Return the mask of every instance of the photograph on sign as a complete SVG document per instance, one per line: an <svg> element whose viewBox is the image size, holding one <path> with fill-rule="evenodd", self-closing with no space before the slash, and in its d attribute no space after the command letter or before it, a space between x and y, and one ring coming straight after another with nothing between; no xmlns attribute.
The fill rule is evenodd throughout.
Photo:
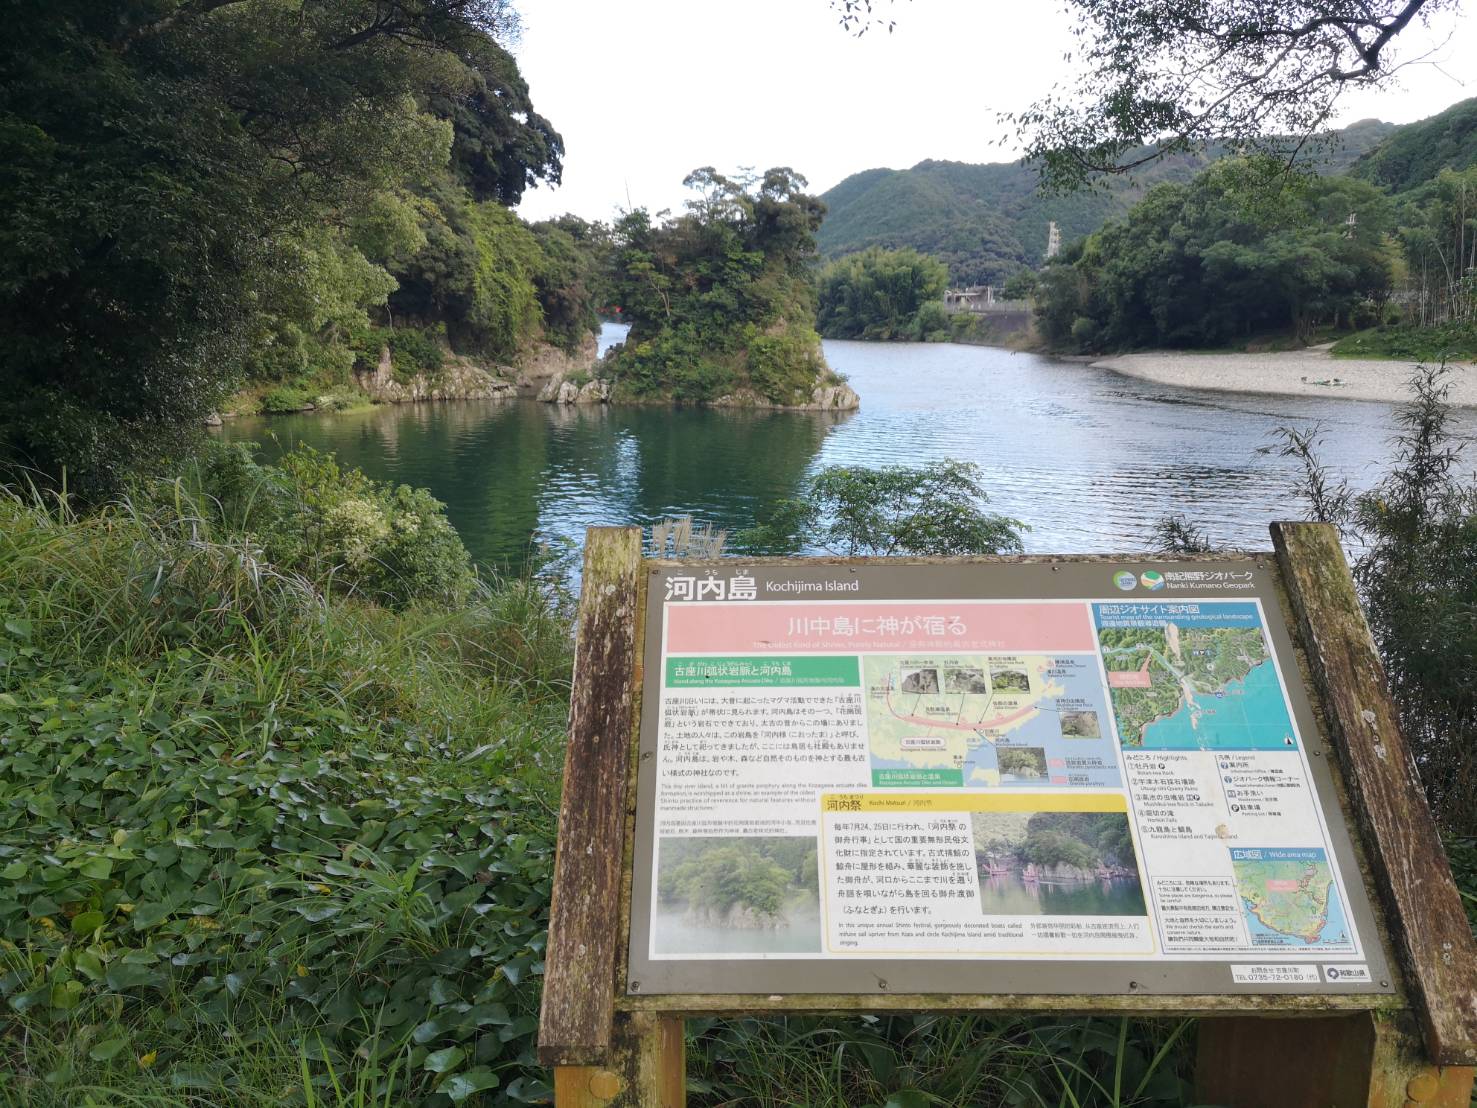
<svg viewBox="0 0 1477 1108"><path fill-rule="evenodd" d="M868 991L883 979L895 991L1081 992L1385 991L1391 987L1372 914L1322 751L1296 668L1269 571L1255 562L1117 567L1100 563L926 566L663 568L651 581L628 966L642 992Z"/></svg>

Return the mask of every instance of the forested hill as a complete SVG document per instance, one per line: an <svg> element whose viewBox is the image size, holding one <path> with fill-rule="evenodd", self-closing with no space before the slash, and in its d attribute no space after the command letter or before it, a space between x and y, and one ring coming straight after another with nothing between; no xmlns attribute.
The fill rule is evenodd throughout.
<svg viewBox="0 0 1477 1108"><path fill-rule="evenodd" d="M1477 97L1458 103L1431 118L1395 128L1388 138L1358 160L1349 170L1351 175L1383 187L1394 193L1405 192L1434 179L1442 169L1461 169L1477 163Z"/></svg>
<svg viewBox="0 0 1477 1108"><path fill-rule="evenodd" d="M908 170L871 169L850 176L822 195L829 211L817 237L822 256L829 260L873 246L890 248L911 247L946 263L954 284L999 283L1021 267L1039 265L1044 258L1049 222L1058 222L1064 244L1098 229L1109 219L1124 213L1153 185L1162 181L1187 182L1219 154L1177 156L1152 164L1134 178L1112 181L1104 190L1052 197L1038 194L1036 169L1020 162L981 164L926 160ZM1333 146L1319 155L1322 172L1341 172L1395 140L1406 130L1425 126L1434 120L1402 127L1367 119L1342 130Z"/></svg>

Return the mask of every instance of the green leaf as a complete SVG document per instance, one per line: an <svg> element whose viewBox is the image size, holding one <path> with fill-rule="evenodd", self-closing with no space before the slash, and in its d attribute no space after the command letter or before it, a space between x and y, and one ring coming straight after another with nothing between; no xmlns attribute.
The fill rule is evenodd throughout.
<svg viewBox="0 0 1477 1108"><path fill-rule="evenodd" d="M88 1052L89 1058L97 1062L105 1062L110 1060L121 1052L128 1044L128 1039L121 1037L101 1041Z"/></svg>
<svg viewBox="0 0 1477 1108"><path fill-rule="evenodd" d="M104 925L105 917L101 911L89 910L80 913L71 920L71 929L74 934L80 936L88 935Z"/></svg>
<svg viewBox="0 0 1477 1108"><path fill-rule="evenodd" d="M109 988L118 991L160 983L162 979L160 973L150 966L120 962L115 962L107 968L106 981Z"/></svg>
<svg viewBox="0 0 1477 1108"><path fill-rule="evenodd" d="M330 805L320 809L318 813L319 820L325 825L349 828L355 827L354 822L342 808Z"/></svg>
<svg viewBox="0 0 1477 1108"><path fill-rule="evenodd" d="M157 925L170 915L172 910L169 905L157 901L137 904L131 916L131 922L134 930L139 931L148 929Z"/></svg>
<svg viewBox="0 0 1477 1108"><path fill-rule="evenodd" d="M75 952L73 956L73 965L78 971L91 980L98 981L103 979L105 972L104 962L98 953L94 949L86 948Z"/></svg>
<svg viewBox="0 0 1477 1108"><path fill-rule="evenodd" d="M438 1091L446 1095L454 1102L460 1102L477 1092L496 1087L499 1082L498 1076L489 1070L480 1068L453 1075L440 1085Z"/></svg>
<svg viewBox="0 0 1477 1108"><path fill-rule="evenodd" d="M465 1050L459 1047L452 1046L436 1051L428 1055L423 1065L426 1070L437 1073L444 1073L455 1068L466 1056Z"/></svg>
<svg viewBox="0 0 1477 1108"><path fill-rule="evenodd" d="M4 624L5 630L19 640L29 642L32 636L32 625L29 620L17 618L5 620Z"/></svg>
<svg viewBox="0 0 1477 1108"><path fill-rule="evenodd" d="M0 870L0 879L15 881L24 877L28 871L28 865L23 861L15 861Z"/></svg>
<svg viewBox="0 0 1477 1108"><path fill-rule="evenodd" d="M98 880L105 880L111 875L112 867L112 861L106 857L96 856L88 859L80 868L79 872L88 877Z"/></svg>

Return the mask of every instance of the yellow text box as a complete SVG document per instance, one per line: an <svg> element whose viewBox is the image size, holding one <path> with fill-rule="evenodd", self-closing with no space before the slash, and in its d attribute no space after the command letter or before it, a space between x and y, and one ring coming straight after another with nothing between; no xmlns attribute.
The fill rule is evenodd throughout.
<svg viewBox="0 0 1477 1108"><path fill-rule="evenodd" d="M830 793L821 795L821 804L823 812L904 813L933 812L1060 812L1127 813L1126 799L1120 794L1012 793L1007 794L871 793Z"/></svg>

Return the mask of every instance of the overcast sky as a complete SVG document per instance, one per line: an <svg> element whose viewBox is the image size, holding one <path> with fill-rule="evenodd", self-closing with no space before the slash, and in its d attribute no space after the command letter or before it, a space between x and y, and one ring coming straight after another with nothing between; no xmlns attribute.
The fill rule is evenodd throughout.
<svg viewBox="0 0 1477 1108"><path fill-rule="evenodd" d="M536 109L560 131L566 144L562 187L532 189L517 210L531 220L567 212L605 220L624 207L679 208L685 196L680 181L692 168L711 164L721 171L789 165L808 178L814 191L823 191L854 172L877 166L905 168L927 158L980 162L1009 160L1017 154L1008 129L997 122L995 113L1022 108L1070 74L1063 60L1068 20L1052 0L897 0L894 33L875 29L858 40L842 30L825 0L523 0L521 42L515 50ZM1415 26L1397 39L1397 61L1435 50L1430 61L1403 69L1400 91L1346 97L1339 123L1370 117L1404 123L1430 115L1477 90L1477 15L1448 13L1428 30Z"/></svg>

